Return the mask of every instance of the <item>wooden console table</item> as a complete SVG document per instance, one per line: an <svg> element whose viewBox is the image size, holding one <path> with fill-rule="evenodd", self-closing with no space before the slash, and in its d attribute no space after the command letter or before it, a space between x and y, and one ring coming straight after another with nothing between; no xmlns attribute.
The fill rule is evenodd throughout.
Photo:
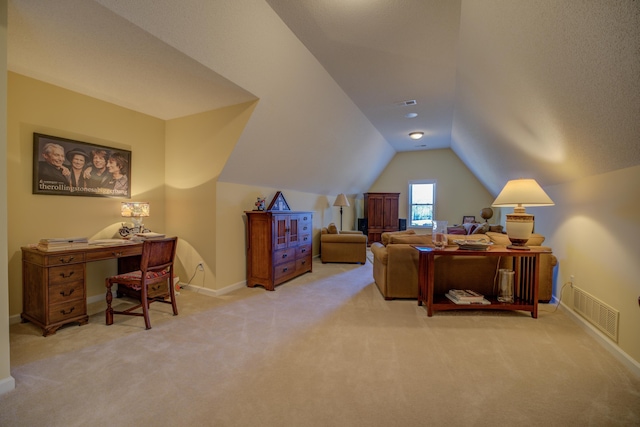
<svg viewBox="0 0 640 427"><path fill-rule="evenodd" d="M419 253L419 288L418 305L426 304L427 314L430 318L435 311L470 309L475 310L516 310L529 311L534 319L538 317L538 296L540 255L549 250L533 249L526 251L512 250L500 245L495 245L486 250L462 250L455 248L436 249L431 247L413 246ZM484 295L491 304L487 305L474 304L470 305L459 305L452 302L444 295L434 295L435 286L434 282L435 256L507 256L517 258L530 257L534 260L530 280L523 280L520 270L521 262L515 262L514 303L500 303L495 295Z"/></svg>
<svg viewBox="0 0 640 427"><path fill-rule="evenodd" d="M22 260L23 310L21 317L23 322L29 321L41 327L45 337L54 333L62 326L68 323L77 322L82 326L88 322L86 299L86 263L99 260L118 259L118 273L136 270L139 265L139 257L142 252L142 242L139 243L117 244L106 246L90 245L85 247L66 250L44 251L31 247L22 247Z"/></svg>

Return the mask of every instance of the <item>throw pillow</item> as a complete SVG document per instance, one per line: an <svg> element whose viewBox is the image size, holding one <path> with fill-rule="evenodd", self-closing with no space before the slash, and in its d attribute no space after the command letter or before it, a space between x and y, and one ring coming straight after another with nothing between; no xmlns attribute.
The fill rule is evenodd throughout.
<svg viewBox="0 0 640 427"><path fill-rule="evenodd" d="M498 233L502 233L503 231L503 226L498 224L499 225L489 225L489 231Z"/></svg>
<svg viewBox="0 0 640 427"><path fill-rule="evenodd" d="M478 226L473 230L471 234L485 234L488 230L489 232L489 224L487 223L483 223L485 224L478 224Z"/></svg>
<svg viewBox="0 0 640 427"><path fill-rule="evenodd" d="M382 243L385 247L389 242L389 240L390 236L395 235L411 235L415 234L415 230L403 230L405 231L390 232L386 232L382 233L381 238Z"/></svg>
<svg viewBox="0 0 640 427"><path fill-rule="evenodd" d="M447 234L461 235L465 235L466 233L466 231L464 227L460 225L456 225L456 226L447 227Z"/></svg>
<svg viewBox="0 0 640 427"><path fill-rule="evenodd" d="M330 223L327 228L329 234L338 234L338 231L336 226L334 223Z"/></svg>

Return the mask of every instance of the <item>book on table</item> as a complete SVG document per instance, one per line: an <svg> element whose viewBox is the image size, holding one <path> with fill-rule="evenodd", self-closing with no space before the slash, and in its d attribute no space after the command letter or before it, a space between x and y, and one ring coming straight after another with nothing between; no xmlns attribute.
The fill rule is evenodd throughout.
<svg viewBox="0 0 640 427"><path fill-rule="evenodd" d="M468 301L470 300L460 300L455 298L452 294L448 293L444 295L454 303L458 305L491 305L490 301L484 298L480 300Z"/></svg>
<svg viewBox="0 0 640 427"><path fill-rule="evenodd" d="M472 290L450 289L448 295L452 296L455 300L459 301L476 302L480 302L484 300L484 295L481 294Z"/></svg>

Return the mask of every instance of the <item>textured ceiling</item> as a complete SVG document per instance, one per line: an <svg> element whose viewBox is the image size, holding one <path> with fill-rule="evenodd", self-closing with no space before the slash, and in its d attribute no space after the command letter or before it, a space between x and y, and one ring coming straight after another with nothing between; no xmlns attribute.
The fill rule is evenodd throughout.
<svg viewBox="0 0 640 427"><path fill-rule="evenodd" d="M366 190L391 157L389 150L341 97L308 57L314 58L395 151L450 147L494 195L512 177L533 177L545 186L640 164L640 0L578 2L574 0L191 0L179 3L167 0L61 0L51 1L9 0L8 61L10 70L161 118L173 118L259 98L260 103L228 164L255 172L265 161L310 156L317 161L312 166L290 161L286 166L298 179L288 185L279 178L224 171L228 179L249 184L284 185L322 194ZM330 163L328 152L340 161L341 173L328 173L321 165ZM281 27L286 25L311 54L307 56ZM424 130L425 136L417 145L406 137L412 130ZM415 107L399 107L397 102L416 99ZM419 113L415 119L405 119L406 112ZM274 21L274 10L281 25Z"/></svg>

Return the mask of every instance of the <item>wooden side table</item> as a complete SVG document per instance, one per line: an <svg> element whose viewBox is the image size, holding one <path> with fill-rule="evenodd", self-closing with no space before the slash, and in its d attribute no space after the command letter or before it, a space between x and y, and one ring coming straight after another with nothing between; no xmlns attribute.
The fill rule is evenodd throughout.
<svg viewBox="0 0 640 427"><path fill-rule="evenodd" d="M418 305L426 304L427 314L430 318L434 311L455 310L516 310L529 311L534 319L538 317L538 297L540 254L548 252L548 250L534 249L527 251L512 250L500 245L495 245L486 250L462 250L458 248L452 248L436 249L432 247L418 246L413 246L419 253L419 288ZM434 295L435 284L434 280L435 256L507 256L516 258L529 257L533 259L533 269L528 272L520 271L521 262L515 262L514 303L499 302L496 295L485 295L486 299L490 301L489 305L474 304L470 305L458 305L449 300L444 294Z"/></svg>

